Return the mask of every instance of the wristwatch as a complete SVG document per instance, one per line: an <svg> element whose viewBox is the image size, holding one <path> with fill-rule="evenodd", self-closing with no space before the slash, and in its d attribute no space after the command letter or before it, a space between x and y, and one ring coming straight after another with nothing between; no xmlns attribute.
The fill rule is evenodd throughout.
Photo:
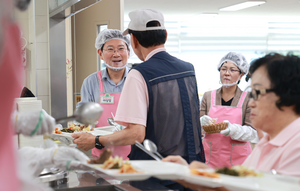
<svg viewBox="0 0 300 191"><path fill-rule="evenodd" d="M105 147L99 142L99 138L100 136L99 135L95 137L95 148L99 149L103 149Z"/></svg>

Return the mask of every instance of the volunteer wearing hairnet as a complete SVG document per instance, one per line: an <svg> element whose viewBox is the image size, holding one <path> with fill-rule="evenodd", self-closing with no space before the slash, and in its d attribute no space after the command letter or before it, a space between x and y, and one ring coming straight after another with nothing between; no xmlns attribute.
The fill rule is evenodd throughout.
<svg viewBox="0 0 300 191"><path fill-rule="evenodd" d="M127 66L127 61L130 55L130 40L129 36L123 36L121 31L116 29L105 29L99 33L96 39L95 44L99 57L103 60L107 68L97 72L96 72L88 76L84 81L82 85L81 92L81 101L77 105L78 108L83 102L96 102L100 104L103 108L103 112L96 125L98 127L108 126L107 118L115 115L119 100L122 89L129 70ZM117 146L113 148L113 156L121 156L126 159L131 150L131 146ZM92 155L98 156L104 151L97 148L92 149ZM95 142L95 139L92 141Z"/></svg>
<svg viewBox="0 0 300 191"><path fill-rule="evenodd" d="M228 123L227 128L219 133L212 133L210 134L206 133L203 142L206 159L206 162L211 168L238 165L242 164L252 150L249 141L258 142L259 138L256 129L252 128L250 117L250 108L248 105L249 99L249 95L238 87L238 84L244 74L247 74L248 70L248 64L244 56L238 53L232 52L228 52L220 61L218 65L218 69L220 72L220 82L223 86L216 90L205 92L201 103L200 112L200 119L201 125L204 125L205 119L207 119L207 114L210 118L217 119L216 123L223 122L223 121Z"/></svg>
<svg viewBox="0 0 300 191"><path fill-rule="evenodd" d="M80 164L74 160L85 161L88 159L86 156L73 148L58 148L42 149L26 147L21 149L18 153L18 157L16 157L16 149L13 143L13 123L15 123L15 131L27 135L34 135L41 134L52 131L54 127L54 119L48 115L44 111L33 113L26 115L16 113L12 116L14 109L14 99L19 96L22 89L23 71L23 66L21 56L20 29L14 20L12 15L15 3L21 11L27 8L29 1L14 0L4 0L0 2L0 88L6 91L0 95L0 106L1 104L0 117L1 130L0 137L0 180L1 190L17 191L51 190L33 176L39 173L45 165L53 165L62 168L67 168L80 167Z"/></svg>

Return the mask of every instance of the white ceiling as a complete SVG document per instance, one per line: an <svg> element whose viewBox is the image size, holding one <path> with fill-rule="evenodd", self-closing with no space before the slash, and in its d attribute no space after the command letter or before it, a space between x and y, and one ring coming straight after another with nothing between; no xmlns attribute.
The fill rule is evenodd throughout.
<svg viewBox="0 0 300 191"><path fill-rule="evenodd" d="M255 17L278 18L286 18L286 17L300 21L300 0L266 0L267 3L262 5L241 10L233 12L227 12L219 11L219 7L220 8L247 1L245 0L124 0L124 12L127 16L129 12L137 9L148 8L160 10L164 15L166 19L177 19L184 20L187 18L193 17L203 13L218 13L218 17L234 16L245 17ZM125 17L126 20L129 17Z"/></svg>

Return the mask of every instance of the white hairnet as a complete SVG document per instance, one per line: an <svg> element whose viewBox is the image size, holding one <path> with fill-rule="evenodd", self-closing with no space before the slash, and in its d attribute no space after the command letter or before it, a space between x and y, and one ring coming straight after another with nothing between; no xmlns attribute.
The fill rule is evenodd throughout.
<svg viewBox="0 0 300 191"><path fill-rule="evenodd" d="M123 36L121 31L117 29L105 29L98 34L95 42L95 46L97 50L102 48L102 47L106 42L111 40L114 39L118 39L123 40L127 45L129 49L130 43L130 39L128 35L124 36Z"/></svg>
<svg viewBox="0 0 300 191"><path fill-rule="evenodd" d="M243 55L239 53L234 52L230 52L224 56L220 61L218 65L218 69L220 72L220 69L223 63L227 61L229 61L235 64L241 71L243 73L247 74L248 72L249 67L248 63Z"/></svg>

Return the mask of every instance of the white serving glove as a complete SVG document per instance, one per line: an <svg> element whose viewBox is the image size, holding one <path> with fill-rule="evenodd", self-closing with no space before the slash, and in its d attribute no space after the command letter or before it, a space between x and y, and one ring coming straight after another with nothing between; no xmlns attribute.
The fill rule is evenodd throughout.
<svg viewBox="0 0 300 191"><path fill-rule="evenodd" d="M204 116L200 117L200 121L202 132L203 130L202 135L204 131L204 133L206 133L204 129L202 127L203 125L207 125L216 124L214 123L218 120L216 119L214 119L210 117L207 115L202 115Z"/></svg>
<svg viewBox="0 0 300 191"><path fill-rule="evenodd" d="M47 133L51 134L54 131L55 127L55 119L49 115L47 113L44 109L40 111L24 112L14 112L12 116L12 120L14 121L15 131L17 133L19 133L27 136L42 135Z"/></svg>
<svg viewBox="0 0 300 191"><path fill-rule="evenodd" d="M76 169L85 170L89 168L81 164L83 163L87 163L89 159L85 154L78 150L74 148L68 147L54 147L46 149L40 148L26 147L24 147L19 150L19 156L21 160L23 160L27 161L27 165L29 165L33 171L35 176L38 176L45 167L55 167L62 170L74 170Z"/></svg>
<svg viewBox="0 0 300 191"><path fill-rule="evenodd" d="M231 139L244 142L248 142L257 143L259 140L259 138L256 130L249 126L244 125L244 126L237 124L232 124L227 120L222 121L228 123L228 127L224 130L220 131L220 133L226 136L230 136L231 138Z"/></svg>
<svg viewBox="0 0 300 191"><path fill-rule="evenodd" d="M210 117L208 115L204 115L201 117L200 118L201 125L210 125L215 123L216 121L217 120Z"/></svg>

